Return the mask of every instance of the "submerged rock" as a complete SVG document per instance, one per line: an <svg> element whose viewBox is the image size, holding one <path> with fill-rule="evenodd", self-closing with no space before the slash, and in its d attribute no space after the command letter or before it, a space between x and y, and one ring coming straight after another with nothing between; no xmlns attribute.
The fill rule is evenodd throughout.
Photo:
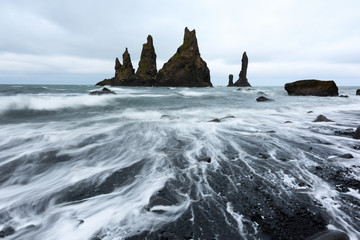
<svg viewBox="0 0 360 240"><path fill-rule="evenodd" d="M109 88L104 87L103 89L99 91L100 90L96 90L89 93L91 95L103 95L110 94L115 95L117 94L113 91L108 89Z"/></svg>
<svg viewBox="0 0 360 240"><path fill-rule="evenodd" d="M200 162L204 162L211 163L211 158L210 157L207 157L199 159Z"/></svg>
<svg viewBox="0 0 360 240"><path fill-rule="evenodd" d="M349 236L346 233L338 231L332 230L325 230L321 232L314 235L310 237L305 239L306 240L350 240Z"/></svg>
<svg viewBox="0 0 360 240"><path fill-rule="evenodd" d="M259 102L274 101L273 99L270 99L263 96L261 96L257 98L256 101Z"/></svg>
<svg viewBox="0 0 360 240"><path fill-rule="evenodd" d="M233 86L242 87L251 87L251 86L248 81L247 77L248 59L246 52L244 52L242 58L242 65L241 70L239 74L239 78L233 85Z"/></svg>
<svg viewBox="0 0 360 240"><path fill-rule="evenodd" d="M221 120L217 118L216 118L214 119L213 119L207 122L221 122Z"/></svg>
<svg viewBox="0 0 360 240"><path fill-rule="evenodd" d="M317 118L312 122L334 122L326 117L327 116L322 115L318 115Z"/></svg>
<svg viewBox="0 0 360 240"><path fill-rule="evenodd" d="M156 77L156 86L183 87L212 87L212 84L210 80L210 71L205 61L201 58L198 46L195 30L190 31L187 27L185 29L183 44L178 48L176 53L171 57L167 63L165 63L162 69L160 69Z"/></svg>
<svg viewBox="0 0 360 240"><path fill-rule="evenodd" d="M285 84L285 89L288 93L288 95L300 95L305 96L309 95L316 96L338 96L338 88L335 83L334 81L309 80L302 80L294 82Z"/></svg>
<svg viewBox="0 0 360 240"><path fill-rule="evenodd" d="M348 153L349 154L344 154L339 156L340 158L349 159L354 158L352 154Z"/></svg>
<svg viewBox="0 0 360 240"><path fill-rule="evenodd" d="M15 233L15 231L13 227L9 226L7 227L6 227L1 231L0 232L0 238L5 238L3 237L9 236Z"/></svg>
<svg viewBox="0 0 360 240"><path fill-rule="evenodd" d="M353 137L355 139L360 139L360 126L357 127L359 128L357 128Z"/></svg>
<svg viewBox="0 0 360 240"><path fill-rule="evenodd" d="M218 119L220 118L216 118L209 121L207 122L221 122L223 120L227 119L236 118L234 116L230 115L229 116L225 116L225 117Z"/></svg>
<svg viewBox="0 0 360 240"><path fill-rule="evenodd" d="M169 115L162 115L160 118L160 119L164 119L173 120L178 119L178 117Z"/></svg>

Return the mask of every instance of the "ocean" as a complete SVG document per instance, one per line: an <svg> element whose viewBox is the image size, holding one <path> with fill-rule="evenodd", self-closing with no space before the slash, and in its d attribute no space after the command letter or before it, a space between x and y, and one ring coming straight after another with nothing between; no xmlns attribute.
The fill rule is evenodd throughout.
<svg viewBox="0 0 360 240"><path fill-rule="evenodd" d="M223 88L176 88L108 87L118 95L90 96L88 92L102 88L91 86L26 85L0 85L0 238L25 240L86 239L93 240L140 239L304 239L326 229L344 232L353 240L360 239L360 142L351 136L360 124L360 96L355 95L356 87L339 87L339 93L349 97L288 96L283 87ZM319 114L324 115L333 122L313 122ZM260 95L274 100L267 102L256 102Z"/></svg>

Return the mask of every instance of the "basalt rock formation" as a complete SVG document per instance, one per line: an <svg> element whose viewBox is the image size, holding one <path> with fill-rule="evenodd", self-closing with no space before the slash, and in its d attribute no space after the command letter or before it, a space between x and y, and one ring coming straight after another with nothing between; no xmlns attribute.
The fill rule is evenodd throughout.
<svg viewBox="0 0 360 240"><path fill-rule="evenodd" d="M155 78L157 74L156 55L155 50L153 44L153 40L151 35L148 35L147 39L147 43L143 44L143 47L140 60L139 62L139 66L136 72L136 78L140 85L145 86L150 86L154 85Z"/></svg>
<svg viewBox="0 0 360 240"><path fill-rule="evenodd" d="M98 90L92 91L88 94L91 95L110 95L108 94L112 95L116 95L116 93L115 92L108 89L109 88L104 87L102 90Z"/></svg>
<svg viewBox="0 0 360 240"><path fill-rule="evenodd" d="M167 63L165 63L162 69L160 69L156 77L156 86L183 87L211 87L212 85L210 78L210 71L205 61L201 58L198 46L195 30L191 31L187 28L185 28L184 40L182 45L178 48L176 53L171 57Z"/></svg>
<svg viewBox="0 0 360 240"><path fill-rule="evenodd" d="M232 84L232 81L230 84L230 78L229 81L228 88L229 86L244 87L251 87L251 86L248 81L247 77L248 59L246 52L244 52L242 58L242 65L241 70L239 74L239 78L236 82Z"/></svg>
<svg viewBox="0 0 360 240"><path fill-rule="evenodd" d="M200 56L195 30L191 31L185 28L184 42L177 50L177 52L163 67L159 72L157 72L156 61L156 55L152 38L149 34L147 41L143 46L141 57L137 71L135 72L132 66L130 55L127 49L123 55L123 66L117 57L115 61L115 77L110 79L106 79L96 84L102 86L106 85L117 86L156 86L179 87L211 87L212 85L210 78L210 71L205 61Z"/></svg>
<svg viewBox="0 0 360 240"><path fill-rule="evenodd" d="M229 80L228 87L233 86L234 85L233 80L233 75L231 74L229 74Z"/></svg>
<svg viewBox="0 0 360 240"><path fill-rule="evenodd" d="M135 77L134 69L132 65L131 58L127 48L126 49L122 56L123 60L123 64L122 65L117 57L115 60L115 77L114 77L110 79L105 79L102 81L96 84L96 85L103 86L107 85L116 86L133 86L134 81Z"/></svg>
<svg viewBox="0 0 360 240"><path fill-rule="evenodd" d="M333 81L325 81L317 80L311 79L313 80L302 80L290 83L285 84L285 89L288 93L288 95L300 95L305 96L309 95L316 96L338 96L338 88L335 82Z"/></svg>
<svg viewBox="0 0 360 240"><path fill-rule="evenodd" d="M123 55L123 63L122 65L117 57L115 63L115 77L110 79L106 79L96 84L102 86L106 85L119 86L153 86L154 84L155 77L157 73L156 62L156 55L155 50L153 44L153 40L150 34L147 39L147 43L143 44L143 47L140 60L138 69L136 75L132 64L130 55L127 48L126 49Z"/></svg>

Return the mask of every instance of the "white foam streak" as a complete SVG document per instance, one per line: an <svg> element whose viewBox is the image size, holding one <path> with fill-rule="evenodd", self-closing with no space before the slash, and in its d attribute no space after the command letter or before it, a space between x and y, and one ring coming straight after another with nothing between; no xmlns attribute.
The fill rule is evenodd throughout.
<svg viewBox="0 0 360 240"><path fill-rule="evenodd" d="M1 101L0 110L0 114L10 110L55 110L69 108L77 108L89 106L103 106L109 103L113 98L113 96L103 96L99 97L83 95L84 96L66 96L68 97L60 96L32 95L21 95L19 96L0 96L0 103Z"/></svg>

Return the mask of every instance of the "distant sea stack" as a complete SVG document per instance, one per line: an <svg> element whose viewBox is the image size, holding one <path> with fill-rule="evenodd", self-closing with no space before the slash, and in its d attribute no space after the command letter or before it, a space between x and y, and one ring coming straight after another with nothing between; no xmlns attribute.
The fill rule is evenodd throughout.
<svg viewBox="0 0 360 240"><path fill-rule="evenodd" d="M229 78L228 87L231 86L235 85L233 83L233 75L231 74L229 74Z"/></svg>
<svg viewBox="0 0 360 240"><path fill-rule="evenodd" d="M242 58L242 63L241 70L239 74L239 79L234 83L233 84L231 80L230 82L230 75L229 78L229 82L228 87L234 86L235 87L251 87L251 86L248 81L247 77L248 59L246 52L244 52Z"/></svg>
<svg viewBox="0 0 360 240"><path fill-rule="evenodd" d="M106 85L117 86L153 86L154 82L157 71L156 66L156 55L155 50L153 44L152 36L150 34L147 39L147 43L143 44L143 47L140 60L138 69L136 75L132 64L130 55L127 48L123 54L123 63L122 65L117 57L115 60L115 77L110 79L106 79L96 84L102 86Z"/></svg>
<svg viewBox="0 0 360 240"><path fill-rule="evenodd" d="M130 55L128 52L127 47L123 55L123 63L122 65L117 57L115 61L115 77L110 79L106 79L96 84L102 86L106 85L117 86L155 86L178 87L212 87L212 84L210 80L210 71L205 61L201 58L198 46L195 30L191 31L187 28L185 28L184 42L177 50L174 56L157 72L156 59L156 55L151 35L148 36L147 41L143 46L138 68L136 73L132 66Z"/></svg>
<svg viewBox="0 0 360 240"><path fill-rule="evenodd" d="M285 84L284 88L288 93L288 95L313 96L338 96L338 88L335 82L331 80L329 81L325 81L319 80L312 79L308 80L301 80Z"/></svg>
<svg viewBox="0 0 360 240"><path fill-rule="evenodd" d="M195 30L189 31L189 29L185 28L184 40L182 45L178 48L176 53L171 57L167 63L165 63L162 69L160 69L156 77L156 86L183 87L212 87L212 84L210 80L210 71L205 61L201 58L198 46Z"/></svg>

